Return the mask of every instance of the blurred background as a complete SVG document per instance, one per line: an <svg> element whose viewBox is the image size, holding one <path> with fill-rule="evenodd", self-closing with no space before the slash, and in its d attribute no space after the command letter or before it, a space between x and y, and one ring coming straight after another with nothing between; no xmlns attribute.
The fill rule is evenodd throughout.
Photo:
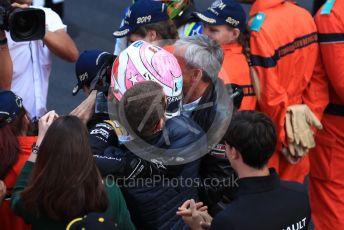
<svg viewBox="0 0 344 230"><path fill-rule="evenodd" d="M65 0L64 4L64 14L63 21L66 25L69 33L76 43L79 49L80 53L85 50L90 49L101 49L113 53L115 40L111 34L118 28L124 14L124 9L131 4L131 0L102 0L98 1L90 0ZM72 90L76 83L76 79L74 65L58 59L54 56L48 95L48 111L53 109L60 114L67 114L77 106L86 97L81 90L76 96L72 96ZM205 10L214 0L195 0L196 5L199 10ZM312 0L297 0L299 5L309 10L312 10ZM249 5L244 5L246 11L249 12Z"/></svg>

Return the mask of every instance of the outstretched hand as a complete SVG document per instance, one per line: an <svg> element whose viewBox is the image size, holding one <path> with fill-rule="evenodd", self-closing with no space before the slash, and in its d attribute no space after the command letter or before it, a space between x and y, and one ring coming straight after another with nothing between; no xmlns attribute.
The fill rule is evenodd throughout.
<svg viewBox="0 0 344 230"><path fill-rule="evenodd" d="M96 102L96 99L97 91L93 90L87 98L76 108L71 112L70 111L70 115L72 115L76 116L86 125L92 116L93 115Z"/></svg>

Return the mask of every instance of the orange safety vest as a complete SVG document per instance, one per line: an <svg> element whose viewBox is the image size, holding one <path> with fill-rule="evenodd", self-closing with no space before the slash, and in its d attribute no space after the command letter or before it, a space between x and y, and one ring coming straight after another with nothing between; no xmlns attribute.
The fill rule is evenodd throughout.
<svg viewBox="0 0 344 230"><path fill-rule="evenodd" d="M219 77L223 80L226 85L231 83L236 84L242 87L244 93L244 97L239 110L255 110L257 101L256 98L250 75L249 67L245 56L242 52L242 46L237 43L227 44L221 46L224 52L224 59L221 70L220 69Z"/></svg>
<svg viewBox="0 0 344 230"><path fill-rule="evenodd" d="M32 146L36 141L38 137L20 136L22 137L17 137L20 145L21 151L19 154L18 160L9 172L4 180L4 182L7 188L7 192L11 192L15 185L17 177L18 177L25 163L29 157L31 153ZM11 209L11 205L10 200L4 200L0 207L0 223L1 229L6 230L31 230L31 225L26 224L22 218L14 214Z"/></svg>
<svg viewBox="0 0 344 230"><path fill-rule="evenodd" d="M317 30L312 17L307 11L291 2L282 0L256 0L251 9L250 14L251 19L249 23L251 30L250 40L251 52L251 61L257 72L259 77L261 89L261 100L258 105L259 109L269 115L274 121L276 125L278 134L278 140L277 151L272 157L269 162L270 166L275 167L282 179L292 180L302 182L309 171L309 161L307 155L298 165L290 165L280 153L282 144L286 145L285 130L285 119L287 107L294 104L307 104L320 120L323 111L328 102L328 97L327 80L324 73L321 68L321 63L319 60L319 49L317 41ZM318 71L314 71L316 66Z"/></svg>
<svg viewBox="0 0 344 230"><path fill-rule="evenodd" d="M344 163L344 66L344 1L340 0L332 0L325 3L315 16L315 21L318 29L321 54L326 73L330 82L330 103L327 107L322 122L324 128L315 134L316 146L310 153L310 184L309 188L313 222L316 229L329 230L339 230L343 229L344 223L344 175L343 173Z"/></svg>

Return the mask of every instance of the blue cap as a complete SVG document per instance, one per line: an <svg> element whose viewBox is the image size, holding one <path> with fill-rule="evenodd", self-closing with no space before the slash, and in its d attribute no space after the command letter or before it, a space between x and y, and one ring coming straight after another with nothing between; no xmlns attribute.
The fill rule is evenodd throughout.
<svg viewBox="0 0 344 230"><path fill-rule="evenodd" d="M115 57L114 55L104 51L98 50L87 50L83 52L82 52L77 61L75 65L75 70L77 79L77 83L73 89L73 95L76 95L80 89L84 86L90 86L92 81L94 80L98 73L102 68L105 65L112 65L113 61L114 61Z"/></svg>
<svg viewBox="0 0 344 230"><path fill-rule="evenodd" d="M126 36L130 33L135 31L139 27L143 25L150 24L162 21L165 21L169 19L169 16L167 10L167 5L161 1L155 0L142 0L136 2L131 6L127 12L123 22L123 26L122 26L116 31L112 34L116 37L122 37Z"/></svg>
<svg viewBox="0 0 344 230"><path fill-rule="evenodd" d="M22 101L22 99L11 91L0 91L0 128L5 126L5 125L10 123L16 119L16 118L19 114L20 110L23 106Z"/></svg>
<svg viewBox="0 0 344 230"><path fill-rule="evenodd" d="M201 13L197 12L194 13L195 16L205 23L215 25L227 25L234 28L238 28L241 32L245 31L246 25L246 14L243 8L240 3L235 0L216 0L207 10Z"/></svg>

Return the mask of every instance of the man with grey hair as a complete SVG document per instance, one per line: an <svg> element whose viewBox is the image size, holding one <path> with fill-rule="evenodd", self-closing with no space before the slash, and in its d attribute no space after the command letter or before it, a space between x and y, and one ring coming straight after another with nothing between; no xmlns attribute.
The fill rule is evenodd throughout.
<svg viewBox="0 0 344 230"><path fill-rule="evenodd" d="M202 128L206 133L211 126L215 114L215 110L214 106L209 107L201 110L195 110L199 106L210 102L215 103L216 97L216 92L215 88L219 80L218 76L223 60L223 51L219 45L204 35L198 35L196 36L186 37L179 40L175 43L175 49L173 53L176 57L181 67L183 78L183 90L184 98L183 115L193 118Z"/></svg>
<svg viewBox="0 0 344 230"><path fill-rule="evenodd" d="M184 98L183 115L190 117L209 135L211 135L209 131L215 119L215 115L220 111L215 107L218 105L217 101L219 90L223 84L222 80L217 77L221 68L224 56L223 51L217 43L206 36L202 35L189 37L183 38L175 42L175 48L174 53L180 65L183 76L183 88ZM222 210L220 202L224 203L223 197L231 194L233 189L226 185L230 184L231 180L236 177L233 170L228 164L222 143L215 143L215 147L201 159L200 174L204 185L199 187L199 192L200 198L209 208L209 212L213 215ZM216 180L216 186L205 183Z"/></svg>

